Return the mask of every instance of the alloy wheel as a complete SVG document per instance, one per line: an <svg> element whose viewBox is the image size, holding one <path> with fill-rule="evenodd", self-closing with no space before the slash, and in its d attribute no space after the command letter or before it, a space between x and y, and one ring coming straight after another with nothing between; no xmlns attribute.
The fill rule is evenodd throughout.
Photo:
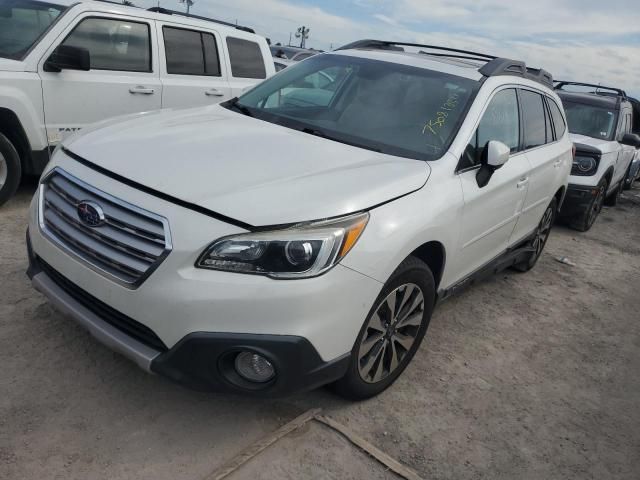
<svg viewBox="0 0 640 480"><path fill-rule="evenodd" d="M414 344L422 323L424 314L424 294L418 285L410 283L401 286L392 291L380 304L370 318L360 344L358 355L358 370L361 377L366 383L376 383L386 378L395 371L409 352Z"/></svg>
<svg viewBox="0 0 640 480"><path fill-rule="evenodd" d="M550 207L548 207L539 225L533 240L532 246L535 250L535 254L534 258L536 259L540 256L549 237L553 221L553 209Z"/></svg>
<svg viewBox="0 0 640 480"><path fill-rule="evenodd" d="M6 160L2 153L0 151L0 189L2 189L7 180L8 172L8 165Z"/></svg>

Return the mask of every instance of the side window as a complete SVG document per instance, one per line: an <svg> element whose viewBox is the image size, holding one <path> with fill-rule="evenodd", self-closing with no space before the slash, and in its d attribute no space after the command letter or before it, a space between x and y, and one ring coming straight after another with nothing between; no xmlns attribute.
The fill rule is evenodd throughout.
<svg viewBox="0 0 640 480"><path fill-rule="evenodd" d="M508 89L499 92L494 96L486 110L471 141L468 145L463 156L461 168L468 168L480 164L485 147L492 140L500 141L510 147L512 152L517 151L520 143L519 134L520 130L519 119L518 101L515 89Z"/></svg>
<svg viewBox="0 0 640 480"><path fill-rule="evenodd" d="M546 144L546 130L544 106L542 97L540 94L527 90L520 90L521 105L523 114L524 130L524 149L530 149Z"/></svg>
<svg viewBox="0 0 640 480"><path fill-rule="evenodd" d="M566 130L566 124L563 116L560 109L554 100L548 99L548 102L550 109L556 134L556 138L562 138Z"/></svg>
<svg viewBox="0 0 640 480"><path fill-rule="evenodd" d="M164 26L163 31L165 49L167 73L172 74L210 76L220 76L220 69L216 42L213 34Z"/></svg>
<svg viewBox="0 0 640 480"><path fill-rule="evenodd" d="M553 127L551 117L548 106L547 107L547 102L543 100L545 118L546 134L546 143L550 143L555 140L553 131Z"/></svg>
<svg viewBox="0 0 640 480"><path fill-rule="evenodd" d="M262 79L266 78L266 73L263 56L259 44L254 42L242 39L231 37L227 37L227 44L229 52L232 73L233 77L240 78L249 78Z"/></svg>
<svg viewBox="0 0 640 480"><path fill-rule="evenodd" d="M80 22L62 44L89 49L91 69L138 72L151 72L150 28L148 24L105 18L86 18Z"/></svg>

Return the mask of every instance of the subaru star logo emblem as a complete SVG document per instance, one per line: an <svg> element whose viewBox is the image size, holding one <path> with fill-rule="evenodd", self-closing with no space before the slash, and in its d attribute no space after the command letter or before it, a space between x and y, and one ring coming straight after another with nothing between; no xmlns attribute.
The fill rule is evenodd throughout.
<svg viewBox="0 0 640 480"><path fill-rule="evenodd" d="M93 228L101 226L105 223L105 217L104 212L98 204L90 201L81 201L77 207L77 213L80 220L85 225Z"/></svg>

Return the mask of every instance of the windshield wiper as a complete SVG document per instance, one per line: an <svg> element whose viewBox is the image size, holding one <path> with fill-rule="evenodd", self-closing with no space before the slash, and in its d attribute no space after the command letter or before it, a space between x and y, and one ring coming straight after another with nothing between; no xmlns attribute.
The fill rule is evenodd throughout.
<svg viewBox="0 0 640 480"><path fill-rule="evenodd" d="M341 143L359 148L365 149L376 152L382 153L381 149L365 144L351 141L331 135L326 132L325 131L313 128L306 127L299 130L305 133L323 138Z"/></svg>
<svg viewBox="0 0 640 480"><path fill-rule="evenodd" d="M245 115L250 117L254 117L253 113L251 112L249 108L245 106L238 103L239 97L235 97L227 102L226 102L225 106L226 106L231 109L234 109L239 112Z"/></svg>

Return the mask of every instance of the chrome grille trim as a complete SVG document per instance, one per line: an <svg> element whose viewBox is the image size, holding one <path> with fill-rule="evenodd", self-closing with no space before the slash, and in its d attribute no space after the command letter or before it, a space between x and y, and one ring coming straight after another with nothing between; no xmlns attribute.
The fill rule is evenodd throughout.
<svg viewBox="0 0 640 480"><path fill-rule="evenodd" d="M172 249L170 230L167 219L126 202L91 186L57 166L45 175L41 181L39 193L39 224L41 232L57 246L98 273L130 289L135 289L145 281L170 253ZM78 203L88 200L98 202L105 211L106 224L97 227L90 227L81 222L77 213Z"/></svg>

